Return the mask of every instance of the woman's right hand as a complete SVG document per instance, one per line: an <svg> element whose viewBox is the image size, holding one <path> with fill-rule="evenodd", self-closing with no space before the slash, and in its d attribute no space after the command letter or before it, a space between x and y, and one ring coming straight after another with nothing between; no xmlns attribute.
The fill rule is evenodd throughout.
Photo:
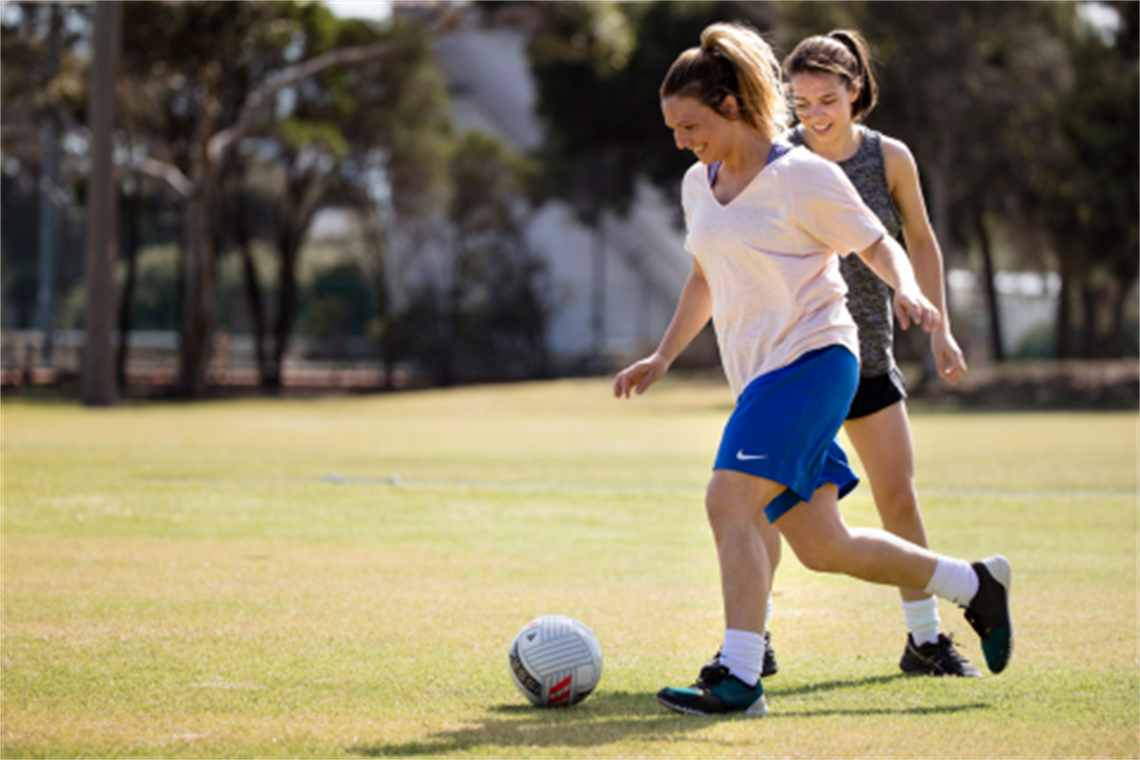
<svg viewBox="0 0 1140 760"><path fill-rule="evenodd" d="M640 360L619 372L615 379L613 386L613 391L616 398L630 398L631 390L638 395L643 394L650 386L666 374L670 364L658 352L650 356Z"/></svg>

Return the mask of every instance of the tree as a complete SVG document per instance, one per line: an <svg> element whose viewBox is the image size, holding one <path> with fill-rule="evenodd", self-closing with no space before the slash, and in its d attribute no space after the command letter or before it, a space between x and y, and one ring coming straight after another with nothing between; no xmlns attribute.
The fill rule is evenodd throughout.
<svg viewBox="0 0 1140 760"><path fill-rule="evenodd" d="M1075 354L1087 357L1118 356L1124 348L1124 306L1137 281L1139 239L1137 209L1140 205L1140 160L1136 137L1140 130L1140 78L1137 73L1138 5L1134 3L1113 3L1120 25L1111 37L1077 16L1063 29L1074 67L1074 84L1061 102L1057 145L1047 158L1035 165L1031 184L1020 197L1032 216L1049 234L1062 278L1056 323L1055 352L1061 359ZM1077 323L1082 327L1079 340L1074 328Z"/></svg>
<svg viewBox="0 0 1140 760"><path fill-rule="evenodd" d="M451 270L444 302L445 336L440 349L440 375L445 385L455 380L455 355L463 347L484 366L490 366L493 375L501 377L542 377L550 371L545 335L550 309L545 297L544 266L525 244L519 199L523 183L533 167L517 157L497 141L479 133L468 133L459 141L449 167L453 191L447 215L454 228L451 250Z"/></svg>
<svg viewBox="0 0 1140 760"><path fill-rule="evenodd" d="M271 131L276 154L270 163L283 191L273 195L273 244L278 256L278 305L271 336L257 335L263 387L280 387L282 366L296 314L298 294L297 271L301 247L316 212L327 203L347 203L370 215L368 223L374 225L376 210L367 183L377 181L369 166L386 175L389 193L402 209L415 215L423 205L430 206L441 177L442 149L447 131L445 91L431 61L427 34L417 25L400 21L381 31L359 21L336 22L327 12L306 18L306 26L316 27L305 36L317 49L358 46L399 39L402 54L381 63L365 63L351 68L329 70L294 90L292 112ZM247 286L252 305L264 303L248 246L242 246ZM372 262L373 278L384 279L382 257ZM256 306L255 326L269 320ZM271 338L270 348L259 348L265 337ZM385 296L379 306L388 308ZM384 237L370 237L372 244Z"/></svg>
<svg viewBox="0 0 1140 760"><path fill-rule="evenodd" d="M691 161L674 148L661 121L658 87L670 63L682 49L698 44L700 31L712 21L744 17L766 29L772 16L767 5L720 2L698 3L691 2L643 4L549 2L529 4L535 30L528 52L532 71L538 84L537 112L545 127L547 139L538 156L545 168L540 184L540 196L565 201L593 234L592 330L594 359L599 358L602 346L606 262L605 215L626 215L634 197L639 178L647 178L665 188L670 197L675 196L680 176Z"/></svg>
<svg viewBox="0 0 1140 760"><path fill-rule="evenodd" d="M1074 174L1073 164L1055 161L1084 123L1086 136L1099 135L1100 152L1087 163L1105 168L1094 184L1104 192L1099 219L1114 219L1115 240L1129 241L1127 216L1109 212L1111 198L1135 212L1133 175L1109 177L1113 164L1102 159L1115 149L1132 164L1135 153L1134 60L1124 56L1115 70L1092 46L1085 63L1069 41L1078 25L1073 3L852 2L848 3L677 3L641 4L534 3L537 29L530 56L539 86L539 110L550 136L545 155L554 169L547 177L553 195L571 200L585 188L601 187L599 197L586 197L584 220L628 203L636 175L648 177L672 195L690 159L674 149L660 125L657 88L670 63L682 49L696 44L700 30L711 21L743 19L768 32L784 54L803 37L842 27L860 28L871 44L884 97L870 119L871 125L908 143L917 159L933 224L950 262L971 245L980 252L981 268L991 274L997 269L995 235L1012 237L1027 251L1048 219L1063 220L1064 214L1044 210L1027 230L1010 218L1013 199L1031 197L1043 171L1062 185ZM1135 245L1128 254L1096 268L1091 282L1130 281ZM991 318L991 355L1002 357L1001 327L992 276L983 277ZM1104 283L1089 300L1107 312L1124 310L1119 290ZM633 47L616 46L604 30L621 27L605 20L613 12L623 13ZM1135 33L1126 18L1116 39L1135 45ZM1136 3L1122 3L1121 17L1135 17ZM1119 141L1107 139L1107 125L1119 125ZM1082 281L1068 275L1071 261L1061 268L1065 283ZM1085 197L1100 197L1100 190L1081 191ZM1106 81L1121 90L1108 96ZM1074 250L1090 256L1087 242Z"/></svg>
<svg viewBox="0 0 1140 760"><path fill-rule="evenodd" d="M222 179L239 143L262 128L280 93L330 68L398 58L406 47L401 40L388 40L359 46L331 49L301 61L290 60L297 24L289 22L281 3L184 3L155 10L150 3L128 4L128 44L132 68L145 82L150 76L167 96L171 125L180 130L179 138L172 143L170 160L150 155L135 159L137 169L164 179L183 196L186 209L181 356L177 390L182 395L195 398L203 394L213 319L213 288L216 251L214 222ZM166 39L169 45L155 45L155 39Z"/></svg>

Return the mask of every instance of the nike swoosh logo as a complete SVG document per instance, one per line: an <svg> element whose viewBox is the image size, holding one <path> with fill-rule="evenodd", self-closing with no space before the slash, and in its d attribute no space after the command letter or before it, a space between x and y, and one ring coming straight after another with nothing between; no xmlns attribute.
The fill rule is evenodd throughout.
<svg viewBox="0 0 1140 760"><path fill-rule="evenodd" d="M736 457L739 461L745 461L765 459L768 458L768 455L747 455L743 452L743 448L737 452Z"/></svg>

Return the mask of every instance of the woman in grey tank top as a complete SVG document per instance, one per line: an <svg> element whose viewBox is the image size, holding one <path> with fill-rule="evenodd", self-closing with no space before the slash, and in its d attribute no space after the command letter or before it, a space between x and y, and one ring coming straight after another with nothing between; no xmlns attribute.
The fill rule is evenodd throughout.
<svg viewBox="0 0 1140 760"><path fill-rule="evenodd" d="M944 316L940 328L931 334L931 347L940 375L956 384L967 370L963 354L952 335L945 303L942 255L928 218L913 157L906 145L860 124L877 102L877 89L865 43L857 32L841 30L803 40L782 64L791 83L794 108L800 124L785 137L840 165L869 208L876 213L892 236L904 236L921 289ZM884 529L919 545L928 546L914 482L914 456L902 376L893 357L892 291L854 255L842 259L842 270L849 289L848 306L860 332L861 381L844 428L865 469ZM979 676L979 671L957 651L950 637L942 633L936 599L917 589L900 589L908 636L900 666L905 672L935 675ZM764 536L774 570L779 558L779 536L769 527Z"/></svg>

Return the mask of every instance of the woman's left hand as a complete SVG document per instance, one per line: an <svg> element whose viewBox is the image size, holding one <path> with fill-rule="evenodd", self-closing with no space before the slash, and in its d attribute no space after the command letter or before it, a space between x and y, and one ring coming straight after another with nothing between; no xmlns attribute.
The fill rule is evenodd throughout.
<svg viewBox="0 0 1140 760"><path fill-rule="evenodd" d="M909 289L896 291L894 298L894 311L902 329L908 329L911 324L921 326L925 332L932 333L941 325L941 315L937 307L915 287Z"/></svg>

